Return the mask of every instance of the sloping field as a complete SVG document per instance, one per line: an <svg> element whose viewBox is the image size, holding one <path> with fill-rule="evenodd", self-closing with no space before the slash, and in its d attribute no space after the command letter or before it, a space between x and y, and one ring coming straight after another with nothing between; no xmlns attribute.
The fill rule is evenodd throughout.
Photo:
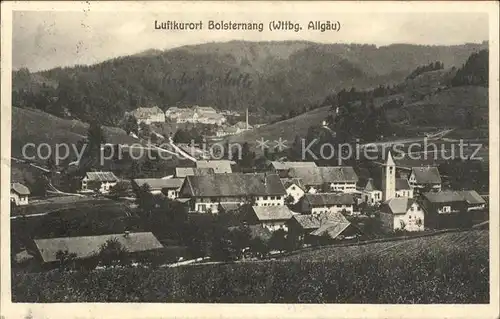
<svg viewBox="0 0 500 319"><path fill-rule="evenodd" d="M14 302L160 302L297 303L489 303L488 231L467 231L411 240L344 248L327 248L311 252L305 252L280 260L270 261L199 265L173 268L126 268L87 272L52 272L25 274L12 273L12 293Z"/></svg>
<svg viewBox="0 0 500 319"><path fill-rule="evenodd" d="M368 256L379 258L396 258L401 259L416 255L424 249L428 251L439 251L443 252L458 251L466 251L472 249L483 249L487 250L489 245L489 232L482 230L470 231L447 233L433 236L394 241L342 247L330 247L314 250L301 252L297 254L283 258L283 260L307 262L322 262L340 260L356 259Z"/></svg>

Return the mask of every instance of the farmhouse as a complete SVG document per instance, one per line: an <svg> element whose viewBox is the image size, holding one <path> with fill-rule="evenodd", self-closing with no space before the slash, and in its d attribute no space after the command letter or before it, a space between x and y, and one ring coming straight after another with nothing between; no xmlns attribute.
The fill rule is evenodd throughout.
<svg viewBox="0 0 500 319"><path fill-rule="evenodd" d="M142 232L132 233L126 232L122 234L114 234L94 236L70 237L39 239L34 239L36 251L36 255L43 264L51 264L59 262L58 257L58 252L63 252L74 253L77 259L83 259L88 258L99 252L101 246L110 240L117 240L127 252L132 254L141 252L154 250L163 248L163 246L151 232Z"/></svg>
<svg viewBox="0 0 500 319"><path fill-rule="evenodd" d="M165 114L159 107L155 106L153 107L142 107L138 108L131 112L129 113L132 115L137 119L138 124L143 123L147 124L148 125L152 123L159 122L165 122Z"/></svg>
<svg viewBox="0 0 500 319"><path fill-rule="evenodd" d="M81 190L83 192L95 191L96 190L103 194L109 193L111 187L115 186L119 180L113 172L104 172L100 171L98 172L87 172L84 178L82 179L81 184L82 185Z"/></svg>
<svg viewBox="0 0 500 319"><path fill-rule="evenodd" d="M420 194L431 191L441 191L441 179L440 174L437 167L413 167L409 179L409 185L413 188L415 192Z"/></svg>
<svg viewBox="0 0 500 319"><path fill-rule="evenodd" d="M397 230L416 231L424 231L424 211L421 206L417 203L415 199L404 197L395 197L384 202L382 206L381 205L380 217L383 229L390 232Z"/></svg>
<svg viewBox="0 0 500 319"><path fill-rule="evenodd" d="M362 198L364 202L370 205L375 205L376 203L380 203L382 200L382 191L378 189L375 185L373 178L369 178L366 182L366 183L361 189L362 194Z"/></svg>
<svg viewBox="0 0 500 319"><path fill-rule="evenodd" d="M272 161L270 167L271 170L277 173L282 177L289 177L289 170L292 168L303 168L301 167L310 168L315 168L317 167L315 163L313 162L294 162L276 161Z"/></svg>
<svg viewBox="0 0 500 319"><path fill-rule="evenodd" d="M395 196L398 197L404 197L413 198L413 190L409 184L408 180L404 178L396 178L395 183Z"/></svg>
<svg viewBox="0 0 500 319"><path fill-rule="evenodd" d="M218 174L191 176L187 176L181 188L179 197L190 198L190 207L191 211L200 212L207 212L218 213L219 204L228 203L236 203L238 204L251 203L255 206L280 206L284 205L284 199L286 192L277 174L259 174L255 173L251 174L232 173L228 174Z"/></svg>
<svg viewBox="0 0 500 319"><path fill-rule="evenodd" d="M307 188L309 193L319 192L323 191L328 192L332 191L337 192L351 193L356 191L356 184L358 181L358 176L352 167L346 166L338 166L336 167L298 167L290 168L288 173L289 177L300 178L303 184Z"/></svg>
<svg viewBox="0 0 500 319"><path fill-rule="evenodd" d="M215 174L215 172L213 168L209 167L202 168L190 167L177 167L175 170L175 174L176 178L184 178L187 176L193 176L206 175Z"/></svg>
<svg viewBox="0 0 500 319"><path fill-rule="evenodd" d="M231 168L232 161L228 160L198 160L196 163L197 168L205 169L208 168L212 168L214 173L216 174L227 173L232 173L232 166Z"/></svg>
<svg viewBox="0 0 500 319"><path fill-rule="evenodd" d="M250 215L247 218L247 222L251 224L258 224L267 229L274 231L281 229L288 231L287 222L292 218L293 214L287 206L252 206Z"/></svg>
<svg viewBox="0 0 500 319"><path fill-rule="evenodd" d="M352 215L354 211L354 196L351 194L342 194L322 193L308 194L305 194L299 202L299 206L302 213L309 214L317 214L331 212L337 213L343 212L347 214Z"/></svg>
<svg viewBox="0 0 500 319"><path fill-rule="evenodd" d="M473 191L451 191L429 192L423 194L423 206L428 216L426 223L430 227L438 229L441 228L454 228L469 225L472 221L474 211L484 210L486 204L483 198L476 192L472 190Z"/></svg>
<svg viewBox="0 0 500 319"><path fill-rule="evenodd" d="M295 215L288 221L288 227L289 235L301 242L306 243L318 242L319 237L326 237L330 239L346 239L354 237L360 234L359 230L350 223L341 213L335 212L328 212L312 215Z"/></svg>
<svg viewBox="0 0 500 319"><path fill-rule="evenodd" d="M17 206L27 205L28 203L28 198L30 194L30 190L25 185L16 182L11 184L10 195L10 201L16 205Z"/></svg>
<svg viewBox="0 0 500 319"><path fill-rule="evenodd" d="M184 108L172 107L167 110L164 115L167 118L177 123L196 123L217 125L221 125L227 121L226 117L216 111L213 107L209 107L194 106L190 108Z"/></svg>
<svg viewBox="0 0 500 319"><path fill-rule="evenodd" d="M305 187L302 183L300 178L282 178L281 180L287 194L287 198L289 195L294 201L288 204L296 204L304 195L306 191Z"/></svg>
<svg viewBox="0 0 500 319"><path fill-rule="evenodd" d="M168 198L173 199L177 198L184 179L180 178L170 178L166 179L152 178L146 179L134 179L133 182L137 187L141 187L144 185L148 185L151 194L165 194Z"/></svg>

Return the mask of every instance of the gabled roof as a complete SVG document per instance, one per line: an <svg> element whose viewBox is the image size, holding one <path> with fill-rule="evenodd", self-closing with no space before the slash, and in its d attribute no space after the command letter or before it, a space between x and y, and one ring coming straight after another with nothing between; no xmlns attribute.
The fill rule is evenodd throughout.
<svg viewBox="0 0 500 319"><path fill-rule="evenodd" d="M371 191L375 191L379 190L375 187L375 184L372 178L369 178L366 183L365 188L364 186L364 191L371 192Z"/></svg>
<svg viewBox="0 0 500 319"><path fill-rule="evenodd" d="M287 220L294 216L287 206L252 206L252 210L259 221Z"/></svg>
<svg viewBox="0 0 500 319"><path fill-rule="evenodd" d="M324 225L339 224L344 224L349 222L345 216L338 212L329 212L331 211L323 213L317 214L311 215L313 214L305 215L294 215L292 218L299 224L302 229L307 230L314 230L319 228Z"/></svg>
<svg viewBox="0 0 500 319"><path fill-rule="evenodd" d="M199 160L196 162L197 168L212 168L215 174L223 173L232 173L231 162L230 160Z"/></svg>
<svg viewBox="0 0 500 319"><path fill-rule="evenodd" d="M120 179L117 178L113 172L104 172L100 171L102 172L88 172L86 173L86 177L88 181L107 182L116 182Z"/></svg>
<svg viewBox="0 0 500 319"><path fill-rule="evenodd" d="M215 172L213 168L208 167L204 168L184 167L177 167L175 172L175 176L178 178L183 178L187 176L195 176L202 175L215 174Z"/></svg>
<svg viewBox="0 0 500 319"><path fill-rule="evenodd" d="M11 190L19 195L30 195L30 190L25 185L16 182L16 183L11 184Z"/></svg>
<svg viewBox="0 0 500 319"><path fill-rule="evenodd" d="M336 167L300 167L290 168L288 174L290 177L301 178L304 185L324 185L325 183L342 182L357 182L358 178L356 173L352 167L348 166L338 166Z"/></svg>
<svg viewBox="0 0 500 319"><path fill-rule="evenodd" d="M316 236L321 236L327 233L330 238L334 239L337 237L346 229L351 225L351 223L347 221L348 222L332 223L328 223L323 225L309 234Z"/></svg>
<svg viewBox="0 0 500 319"><path fill-rule="evenodd" d="M187 176L185 181L181 189L181 197L194 197L192 196L201 197L241 196L270 195L285 195L286 192L277 174L266 174L258 173L250 174L233 173L229 174L217 174L198 176Z"/></svg>
<svg viewBox="0 0 500 319"><path fill-rule="evenodd" d="M309 202L310 206L315 207L321 206L336 205L353 205L355 201L354 202L354 197L352 194L344 193L340 194L326 193L318 193L312 194L308 193L304 195L303 199Z"/></svg>
<svg viewBox="0 0 500 319"><path fill-rule="evenodd" d="M138 232L138 233L102 235L98 236L68 237L43 239L34 239L35 244L44 262L52 262L57 261L56 255L59 250L65 251L66 250L70 253L75 253L77 258L82 258L91 257L94 253L98 253L101 246L109 240L115 239L129 252L137 252L163 248L162 244L157 239L151 232Z"/></svg>
<svg viewBox="0 0 500 319"><path fill-rule="evenodd" d="M423 195L429 202L436 203L443 203L462 202L466 202L470 204L484 204L485 202L483 198L476 192L472 190L473 191L456 191L446 190L448 191L432 192L424 193Z"/></svg>
<svg viewBox="0 0 500 319"><path fill-rule="evenodd" d="M276 161L272 161L271 163L272 167L276 170L287 170L291 168L309 167L313 168L317 167L315 163L313 162L294 162Z"/></svg>
<svg viewBox="0 0 500 319"><path fill-rule="evenodd" d="M384 206L383 209L387 212L393 214L406 214L412 205L417 202L412 198L402 197L395 197L384 202Z"/></svg>
<svg viewBox="0 0 500 319"><path fill-rule="evenodd" d="M282 178L281 180L285 189L288 189L290 186L295 185L304 191L306 191L306 187L302 184L302 182L300 178Z"/></svg>
<svg viewBox="0 0 500 319"><path fill-rule="evenodd" d="M411 188L409 184L407 179L400 178L396 178L395 183L395 189L398 190L410 190Z"/></svg>
<svg viewBox="0 0 500 319"><path fill-rule="evenodd" d="M412 169L412 173L415 177L417 183L428 184L437 184L441 183L441 179L440 174L437 167L413 167Z"/></svg>
<svg viewBox="0 0 500 319"><path fill-rule="evenodd" d="M172 189L180 189L183 183L184 179L182 178L174 178L164 179L148 178L146 179L134 179L134 182L140 187L145 184L149 185L149 186L151 190Z"/></svg>

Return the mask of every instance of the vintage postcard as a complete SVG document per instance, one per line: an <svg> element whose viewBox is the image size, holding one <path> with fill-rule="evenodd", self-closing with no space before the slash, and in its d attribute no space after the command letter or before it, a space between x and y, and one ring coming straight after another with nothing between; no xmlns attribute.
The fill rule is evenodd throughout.
<svg viewBox="0 0 500 319"><path fill-rule="evenodd" d="M499 105L499 6L497 2L265 2L159 2L3 2L1 13L1 314L2 318L400 318L499 318L499 207L498 203Z"/></svg>

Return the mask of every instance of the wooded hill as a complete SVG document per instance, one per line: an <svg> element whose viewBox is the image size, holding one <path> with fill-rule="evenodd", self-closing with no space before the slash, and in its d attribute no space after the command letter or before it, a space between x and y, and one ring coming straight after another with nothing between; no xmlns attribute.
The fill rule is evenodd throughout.
<svg viewBox="0 0 500 319"><path fill-rule="evenodd" d="M98 119L102 124L115 125L122 119L124 112L140 106L158 105L162 110L173 105L195 104L215 106L220 109L242 109L249 107L252 113L269 113L280 114L296 111L321 103L327 95L345 88L355 87L359 89L399 83L418 67L436 61L443 63L445 68L453 66L460 67L471 54L487 47L488 43L450 46L427 46L400 44L378 47L373 45L321 44L297 41L273 42L254 42L232 41L225 43L210 43L177 48L166 51L151 50L135 55L113 59L95 65L60 68L34 73L21 69L13 73L13 106L35 108L62 117L76 118L87 122Z"/></svg>

